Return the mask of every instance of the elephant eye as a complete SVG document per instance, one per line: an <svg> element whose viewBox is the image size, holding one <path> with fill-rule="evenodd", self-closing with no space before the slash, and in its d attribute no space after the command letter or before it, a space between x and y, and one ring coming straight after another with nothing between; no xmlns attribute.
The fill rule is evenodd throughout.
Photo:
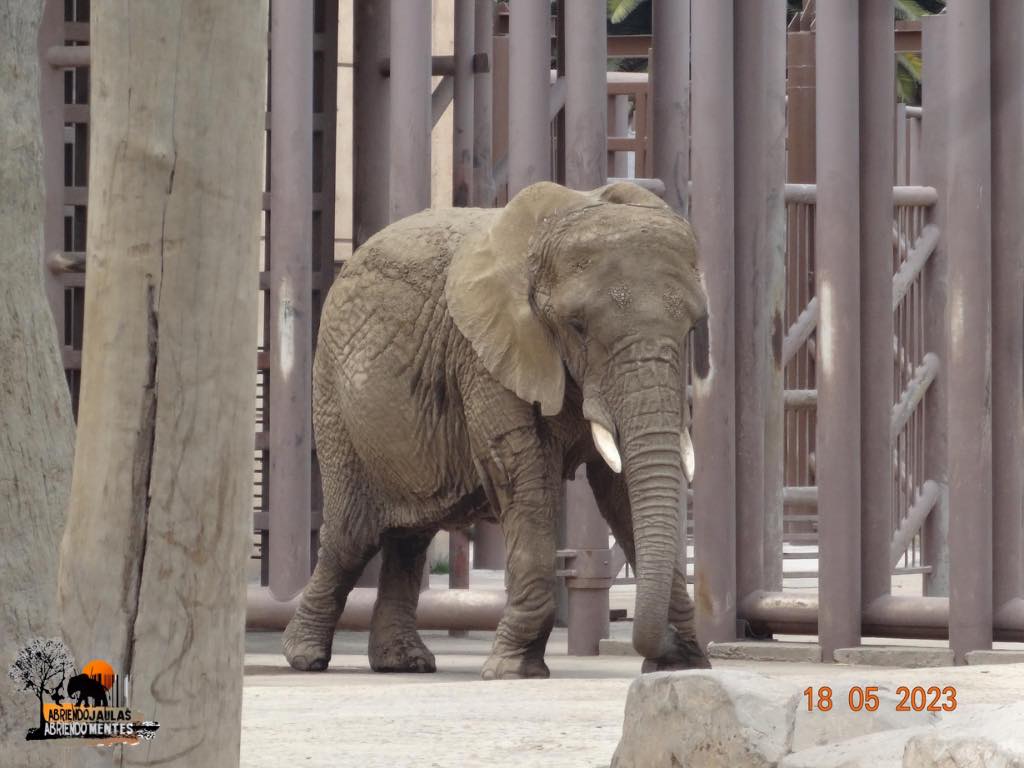
<svg viewBox="0 0 1024 768"><path fill-rule="evenodd" d="M583 336L585 329L582 319L575 317L568 319L567 323L574 331Z"/></svg>

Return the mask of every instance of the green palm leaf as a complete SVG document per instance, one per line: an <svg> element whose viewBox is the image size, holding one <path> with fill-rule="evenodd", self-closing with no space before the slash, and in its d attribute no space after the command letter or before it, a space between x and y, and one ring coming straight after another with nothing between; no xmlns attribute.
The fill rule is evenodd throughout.
<svg viewBox="0 0 1024 768"><path fill-rule="evenodd" d="M640 4L647 0L607 0L608 15L612 23L616 24L620 23L636 9Z"/></svg>

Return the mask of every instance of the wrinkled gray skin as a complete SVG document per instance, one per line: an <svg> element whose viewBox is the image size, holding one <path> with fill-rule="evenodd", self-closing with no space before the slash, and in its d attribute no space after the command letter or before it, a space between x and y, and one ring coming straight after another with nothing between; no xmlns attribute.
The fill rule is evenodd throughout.
<svg viewBox="0 0 1024 768"><path fill-rule="evenodd" d="M678 556L683 415L681 345L689 329L707 317L691 228L654 196L630 184L616 184L586 194L543 182L520 192L503 210L430 210L395 223L362 245L333 285L323 311L314 370L314 422L325 504L318 564L284 637L285 656L299 670L323 671L329 663L333 630L349 593L369 558L382 549L379 595L371 623L368 658L376 671L435 671L435 660L415 630L415 613L426 548L438 528L460 528L482 519L498 520L506 537L508 601L483 678L548 677L543 651L554 621L555 519L562 481L584 463L600 509L638 576L633 642L649 670L710 666L696 641L693 609ZM621 454L622 474L614 473L596 451L590 421L608 428Z"/></svg>

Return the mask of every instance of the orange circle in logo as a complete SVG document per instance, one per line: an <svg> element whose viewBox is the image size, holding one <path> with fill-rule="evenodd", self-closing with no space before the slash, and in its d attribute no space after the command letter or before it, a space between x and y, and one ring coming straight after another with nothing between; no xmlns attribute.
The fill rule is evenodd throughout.
<svg viewBox="0 0 1024 768"><path fill-rule="evenodd" d="M90 661L83 667L82 672L91 678L99 680L105 689L109 690L114 685L114 671L112 666L104 660L95 659Z"/></svg>

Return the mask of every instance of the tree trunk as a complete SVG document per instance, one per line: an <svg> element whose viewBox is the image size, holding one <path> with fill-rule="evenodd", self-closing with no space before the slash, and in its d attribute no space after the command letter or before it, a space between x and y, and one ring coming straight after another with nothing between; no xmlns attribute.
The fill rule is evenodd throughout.
<svg viewBox="0 0 1024 768"><path fill-rule="evenodd" d="M4 764L58 765L59 752L50 745L24 741L25 732L35 724L37 703L32 701L32 691L17 692L5 673L20 648L33 637L58 635L55 600L57 555L70 485L74 433L68 389L61 365L52 315L45 299L41 271L43 214L42 141L39 119L37 33L42 8L39 2L0 3L0 196L0 528L3 538L0 548L0 696L0 751Z"/></svg>
<svg viewBox="0 0 1024 768"><path fill-rule="evenodd" d="M63 631L79 660L100 657L131 678L129 705L134 715L161 723L155 739L144 746L93 753L90 760L173 766L237 766L239 751L245 600L245 563L251 542L251 497L256 353L258 256L267 62L268 2L229 3L218 0L105 0L93 3L91 27L91 142L85 331L78 439L68 523L62 546L59 593Z"/></svg>

